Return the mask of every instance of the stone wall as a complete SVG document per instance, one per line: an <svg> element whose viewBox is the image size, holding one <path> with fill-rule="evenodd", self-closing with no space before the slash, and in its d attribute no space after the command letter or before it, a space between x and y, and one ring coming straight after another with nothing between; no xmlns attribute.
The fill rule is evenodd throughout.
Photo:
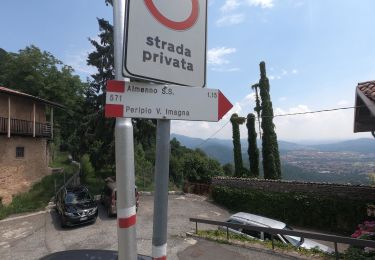
<svg viewBox="0 0 375 260"><path fill-rule="evenodd" d="M47 147L47 140L42 138L20 137L12 136L10 139L5 136L0 136L0 195L3 199L3 203L6 204L10 203L12 199L12 195L22 192L26 192L30 188L32 184L38 181L49 173L48 162L49 153ZM24 158L16 158L16 147L24 147Z"/></svg>
<svg viewBox="0 0 375 260"><path fill-rule="evenodd" d="M359 185L343 185L327 183L300 182L294 181L273 180L255 179L220 177L212 178L212 186L225 186L233 188L240 188L274 192L292 193L294 192L298 193L315 194L328 197L332 196L355 199L367 200L371 200L375 201L375 187Z"/></svg>

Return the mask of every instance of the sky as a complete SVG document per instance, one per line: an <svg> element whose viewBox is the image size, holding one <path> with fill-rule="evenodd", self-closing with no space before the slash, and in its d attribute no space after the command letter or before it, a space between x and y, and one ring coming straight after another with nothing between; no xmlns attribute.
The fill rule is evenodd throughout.
<svg viewBox="0 0 375 260"><path fill-rule="evenodd" d="M211 137L226 139L232 139L231 123L228 123L230 115L236 111L241 117L254 112L254 94L250 87L259 81L259 63L265 60L270 81L274 114L278 115L342 107L354 106L355 91L356 83L375 79L375 35L373 31L375 27L375 1L366 0L208 0L207 61L207 87L220 89L233 104L233 109L218 123L178 121L173 121L171 131L178 134L205 139ZM51 53L66 64L71 65L79 76L85 81L96 69L86 65L87 54L93 50L87 38L97 38L98 32L97 18L104 18L112 22L112 9L101 0L0 0L0 47L10 52L15 52L32 44ZM331 112L294 116L276 117L274 121L278 138L282 140L302 142L313 141L330 141L371 137L370 133L353 134L354 109L348 109ZM244 124L241 128L241 137L246 138L247 130Z"/></svg>

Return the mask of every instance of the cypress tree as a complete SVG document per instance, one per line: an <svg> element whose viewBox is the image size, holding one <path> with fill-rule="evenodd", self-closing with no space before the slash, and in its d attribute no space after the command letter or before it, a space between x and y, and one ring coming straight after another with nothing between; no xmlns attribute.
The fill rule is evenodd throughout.
<svg viewBox="0 0 375 260"><path fill-rule="evenodd" d="M238 117L236 113L232 114L232 115L230 120L232 124L233 138L233 147L234 159L235 169L234 176L236 177L240 177L242 176L244 171L242 157L241 151L240 134L239 125L244 123L246 118L242 117Z"/></svg>
<svg viewBox="0 0 375 260"><path fill-rule="evenodd" d="M275 130L274 131L275 126L273 122L273 115L274 117L270 93L269 95L270 88L269 81L266 75L266 71L265 62L261 62L260 67L261 77L259 83L260 96L262 101L261 108L262 123L261 124L263 130L262 143L263 166L264 170L264 179L281 179L281 167L278 146L277 140L277 136Z"/></svg>
<svg viewBox="0 0 375 260"><path fill-rule="evenodd" d="M261 115L260 117L261 108L259 96L258 90L259 86L259 84L253 84L251 88L255 91L255 95L256 107L255 105L254 110L257 114L258 120L259 131L260 139L262 136L260 123L260 119Z"/></svg>
<svg viewBox="0 0 375 260"><path fill-rule="evenodd" d="M257 134L255 128L255 115L251 113L247 115L247 121L246 125L248 130L248 153L250 165L250 175L253 177L259 177L259 150L257 146Z"/></svg>

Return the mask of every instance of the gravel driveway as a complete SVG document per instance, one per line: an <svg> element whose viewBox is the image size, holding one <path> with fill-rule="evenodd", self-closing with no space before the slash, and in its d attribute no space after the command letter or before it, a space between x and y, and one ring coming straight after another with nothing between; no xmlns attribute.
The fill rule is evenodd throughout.
<svg viewBox="0 0 375 260"><path fill-rule="evenodd" d="M63 229L60 226L60 220L54 210L0 221L0 255L2 260L38 259L53 252L76 249L96 249L117 250L117 239L116 218L107 218L104 208L99 206L99 216L95 224ZM195 230L195 223L189 222L189 217L194 217L218 220L225 220L230 216L229 212L208 201L205 197L189 194L185 195L169 195L168 224L168 259L179 259L183 260L196 259L290 259L290 257L275 255L269 252L256 251L230 246L221 245L206 241L185 237L186 232ZM153 202L153 196L142 195L140 199L140 205L137 217L137 237L138 253L144 255L151 255L152 240ZM200 229L217 228L212 226L199 225Z"/></svg>
<svg viewBox="0 0 375 260"><path fill-rule="evenodd" d="M0 221L0 254L2 260L9 259L37 259L52 252L75 249L106 249L117 250L117 239L116 218L108 218L103 207L99 206L99 216L95 224L63 229L61 228L59 219L55 211L36 214L11 220ZM185 237L186 232L194 229L195 225L187 220L190 217L198 217L222 220L229 216L228 212L207 201L205 197L189 194L187 195L170 195L169 199L168 246L168 251L169 259L177 259L177 252L178 252L193 244L192 240ZM153 210L153 196L142 195L140 199L140 207L137 216L137 229L138 251L140 254L151 255Z"/></svg>

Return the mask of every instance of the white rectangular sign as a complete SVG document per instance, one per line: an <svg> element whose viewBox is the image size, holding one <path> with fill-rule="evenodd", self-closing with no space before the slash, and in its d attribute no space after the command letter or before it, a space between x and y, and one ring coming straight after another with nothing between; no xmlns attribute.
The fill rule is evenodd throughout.
<svg viewBox="0 0 375 260"><path fill-rule="evenodd" d="M116 81L109 81L107 85L106 102L105 113L106 117L118 117L137 118L160 119L181 120L196 121L219 121L233 106L220 91L216 89L198 88L193 88L177 86L130 82Z"/></svg>
<svg viewBox="0 0 375 260"><path fill-rule="evenodd" d="M207 0L127 0L127 8L125 37L123 73L125 77L134 78L140 78L150 81L163 82L187 86L204 87L206 80L206 40Z"/></svg>

